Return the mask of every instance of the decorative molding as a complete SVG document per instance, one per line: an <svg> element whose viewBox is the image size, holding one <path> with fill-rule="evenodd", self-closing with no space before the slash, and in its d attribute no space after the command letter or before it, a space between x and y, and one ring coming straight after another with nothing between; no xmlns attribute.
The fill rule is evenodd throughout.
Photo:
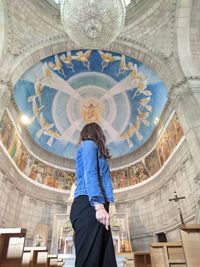
<svg viewBox="0 0 200 267"><path fill-rule="evenodd" d="M45 201L44 203L46 208L48 208L48 210L51 206L51 204L49 202Z"/></svg>
<svg viewBox="0 0 200 267"><path fill-rule="evenodd" d="M18 189L17 189L19 193L19 198L24 198L25 194L25 193L21 191Z"/></svg>
<svg viewBox="0 0 200 267"><path fill-rule="evenodd" d="M179 171L182 175L185 171L185 166L183 162L182 162L180 166L178 168L178 173Z"/></svg>
<svg viewBox="0 0 200 267"><path fill-rule="evenodd" d="M170 40L171 44L171 52L172 50L171 54L170 54L165 58L168 59L174 56L174 52L173 54L175 43L175 33L176 29L175 31L176 16L176 12L177 0L173 0L172 4L171 13L171 18L170 22L171 26L170 24L171 30Z"/></svg>
<svg viewBox="0 0 200 267"><path fill-rule="evenodd" d="M66 34L58 34L60 35L56 35L45 38L30 44L26 46L15 51L15 54L19 55L21 54L28 53L30 50L39 46L46 43L50 44L54 44L54 41L59 44L59 42L63 41L63 38L66 42L68 41L72 42L74 47L75 49L75 43L73 43ZM73 47L72 48L73 50Z"/></svg>
<svg viewBox="0 0 200 267"><path fill-rule="evenodd" d="M169 189L169 184L167 182L161 189L165 192L167 192Z"/></svg>
<svg viewBox="0 0 200 267"><path fill-rule="evenodd" d="M0 121L2 117L4 113L4 112L10 101L11 97L10 83L9 81L5 81L1 80L0 83L0 108L1 106L0 111Z"/></svg>
<svg viewBox="0 0 200 267"><path fill-rule="evenodd" d="M12 54L12 29L11 16L9 6L9 2L10 2L9 0L5 0L6 10L7 8L6 12L7 10L7 22L8 26L7 39L7 51Z"/></svg>
<svg viewBox="0 0 200 267"><path fill-rule="evenodd" d="M184 160L182 164L184 169L185 169L186 166L185 166L188 161L190 161L191 157L191 153L190 156L189 154L185 160Z"/></svg>
<svg viewBox="0 0 200 267"><path fill-rule="evenodd" d="M161 196L161 191L162 187L161 187L154 192L156 198L160 198Z"/></svg>
<svg viewBox="0 0 200 267"><path fill-rule="evenodd" d="M197 173L195 177L193 178L195 183L196 184L200 184L200 173Z"/></svg>
<svg viewBox="0 0 200 267"><path fill-rule="evenodd" d="M174 89L180 88L188 82L188 80L186 76L185 76L181 79L183 80L178 81L176 84L172 83L170 87L170 90L168 91L172 91Z"/></svg>
<svg viewBox="0 0 200 267"><path fill-rule="evenodd" d="M9 180L7 175L3 175L2 179L4 184L6 184L8 180Z"/></svg>
<svg viewBox="0 0 200 267"><path fill-rule="evenodd" d="M150 195L148 195L144 197L144 202L146 202L150 201Z"/></svg>
<svg viewBox="0 0 200 267"><path fill-rule="evenodd" d="M32 203L36 205L37 203L37 199L32 197L29 197L30 203Z"/></svg>
<svg viewBox="0 0 200 267"><path fill-rule="evenodd" d="M200 81L200 76L184 76L180 81L175 84L172 84L169 91L170 92L169 97L171 99L175 99L177 97L184 96L182 95L188 94L192 95L194 93L200 93L200 83L196 85L191 86L190 81ZM188 86L187 87L187 88L184 87Z"/></svg>
<svg viewBox="0 0 200 267"><path fill-rule="evenodd" d="M193 88L192 91L194 94L199 94L200 92L200 88Z"/></svg>
<svg viewBox="0 0 200 267"><path fill-rule="evenodd" d="M116 42L118 41L121 42L121 41L126 43L130 43L132 47L134 45L139 46L145 49L152 54L160 58L165 60L172 56L172 54L171 54L168 56L167 56L163 53L156 50L137 40L132 39L128 37L118 36Z"/></svg>
<svg viewBox="0 0 200 267"><path fill-rule="evenodd" d="M186 76L188 80L188 81L190 84L190 88L193 94L197 94L200 93L200 75L198 76Z"/></svg>
<svg viewBox="0 0 200 267"><path fill-rule="evenodd" d="M11 189L12 191L16 191L16 188L13 182L11 184Z"/></svg>
<svg viewBox="0 0 200 267"><path fill-rule="evenodd" d="M200 75L196 76L196 75L192 76L186 76L188 80L200 80Z"/></svg>
<svg viewBox="0 0 200 267"><path fill-rule="evenodd" d="M185 76L181 79L183 80L178 81L176 84L172 84L169 91L169 101L170 105L174 106L175 104L175 100L177 101L183 98L184 96L189 95L193 96L193 92L188 80L189 79Z"/></svg>

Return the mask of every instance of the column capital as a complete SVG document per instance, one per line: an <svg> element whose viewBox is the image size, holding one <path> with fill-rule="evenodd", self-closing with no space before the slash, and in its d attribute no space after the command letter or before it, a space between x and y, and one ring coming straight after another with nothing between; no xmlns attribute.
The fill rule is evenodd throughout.
<svg viewBox="0 0 200 267"><path fill-rule="evenodd" d="M11 83L9 81L1 80L0 81L0 107L1 105L0 114L0 121L2 117L4 113L4 112L10 101L11 97Z"/></svg>
<svg viewBox="0 0 200 267"><path fill-rule="evenodd" d="M176 104L179 100L183 99L186 95L193 95L192 89L189 82L188 78L185 75L182 79L175 84L172 84L169 90L169 101L172 102L174 103L172 104Z"/></svg>
<svg viewBox="0 0 200 267"><path fill-rule="evenodd" d="M0 88L8 88L6 89L11 90L12 86L11 81L6 79L0 79Z"/></svg>

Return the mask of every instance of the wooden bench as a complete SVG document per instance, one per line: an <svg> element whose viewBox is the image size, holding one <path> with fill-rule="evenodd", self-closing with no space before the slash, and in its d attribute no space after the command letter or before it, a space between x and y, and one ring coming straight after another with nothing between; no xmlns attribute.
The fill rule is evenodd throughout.
<svg viewBox="0 0 200 267"><path fill-rule="evenodd" d="M182 241L184 251L186 259L186 264L187 262L188 267L200 267L200 224L190 224L186 225L182 225L180 228L180 233Z"/></svg>
<svg viewBox="0 0 200 267"><path fill-rule="evenodd" d="M151 267L151 263L150 252L142 251L136 251L138 252L133 252L133 257L134 267Z"/></svg>
<svg viewBox="0 0 200 267"><path fill-rule="evenodd" d="M151 261L152 267L186 267L185 255L184 254L183 247L181 242L162 242L160 243L152 243L150 247L150 251Z"/></svg>
<svg viewBox="0 0 200 267"><path fill-rule="evenodd" d="M0 267L19 267L21 266L23 253L25 241L26 233L26 229L20 228L1 228L0 231Z"/></svg>
<svg viewBox="0 0 200 267"><path fill-rule="evenodd" d="M22 267L46 267L48 266L47 253L48 255L47 248L45 247L25 247L24 250L22 262Z"/></svg>
<svg viewBox="0 0 200 267"><path fill-rule="evenodd" d="M63 259L59 258L61 259L58 259L58 263L57 266L64 266L64 262Z"/></svg>
<svg viewBox="0 0 200 267"><path fill-rule="evenodd" d="M27 247L24 248L24 249L22 261L22 266L25 267L30 267L31 265L31 255L32 251L31 248Z"/></svg>
<svg viewBox="0 0 200 267"><path fill-rule="evenodd" d="M47 260L47 266L50 267L57 267L58 265L58 256L56 255L48 255Z"/></svg>

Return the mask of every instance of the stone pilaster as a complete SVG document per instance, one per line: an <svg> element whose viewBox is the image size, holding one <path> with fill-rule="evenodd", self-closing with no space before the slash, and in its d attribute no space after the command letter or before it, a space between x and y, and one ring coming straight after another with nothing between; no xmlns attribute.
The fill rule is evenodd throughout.
<svg viewBox="0 0 200 267"><path fill-rule="evenodd" d="M172 88L173 93L170 96L173 103L174 108L178 116L184 131L185 136L192 156L197 167L197 172L199 172L200 170L200 114L200 105L193 93L192 89L189 84L187 78L184 79L184 80Z"/></svg>

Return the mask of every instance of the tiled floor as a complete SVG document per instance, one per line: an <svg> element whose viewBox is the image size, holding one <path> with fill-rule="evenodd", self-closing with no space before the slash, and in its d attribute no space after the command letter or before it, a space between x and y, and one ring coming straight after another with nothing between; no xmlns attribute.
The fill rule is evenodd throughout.
<svg viewBox="0 0 200 267"><path fill-rule="evenodd" d="M124 259L125 261L126 257L125 255L119 255L115 258L117 258L117 263L118 267L134 267L133 262L132 260L126 260L126 262L124 265ZM66 258L68 259L64 259L65 265L67 267L74 267L75 259L73 258Z"/></svg>

